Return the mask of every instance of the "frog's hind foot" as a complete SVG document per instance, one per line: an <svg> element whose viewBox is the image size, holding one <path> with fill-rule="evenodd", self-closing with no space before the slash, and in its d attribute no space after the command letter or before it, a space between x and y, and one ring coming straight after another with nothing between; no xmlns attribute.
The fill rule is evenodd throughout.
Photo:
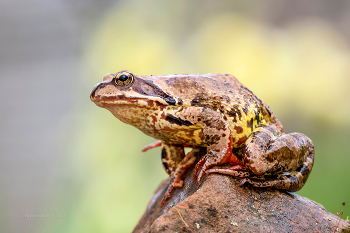
<svg viewBox="0 0 350 233"><path fill-rule="evenodd" d="M180 188L183 186L184 182L182 179L189 167L195 162L196 158L195 154L201 150L198 148L193 148L182 160L171 174L171 181L170 183L167 191L163 198L162 203L161 201L161 206L164 206L167 200L170 196L174 189L175 188Z"/></svg>
<svg viewBox="0 0 350 233"><path fill-rule="evenodd" d="M210 169L206 171L206 174L217 173L233 176L239 178L244 178L249 177L250 173L251 174L248 169L241 165L236 165L230 168L225 169L221 168Z"/></svg>
<svg viewBox="0 0 350 233"><path fill-rule="evenodd" d="M240 180L239 187L247 183L248 183L255 187L274 187L280 189L289 190L287 191L295 192L301 189L305 183L311 171L313 164L314 158L314 154L309 154L305 162L295 171L288 174L283 174L277 175L273 178L265 179L257 177L253 178L249 177L250 178L246 177Z"/></svg>

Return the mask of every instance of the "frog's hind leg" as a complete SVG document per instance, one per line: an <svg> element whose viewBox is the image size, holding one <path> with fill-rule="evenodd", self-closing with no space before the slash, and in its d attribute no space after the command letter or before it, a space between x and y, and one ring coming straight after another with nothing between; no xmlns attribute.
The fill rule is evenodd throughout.
<svg viewBox="0 0 350 233"><path fill-rule="evenodd" d="M247 178L247 180L241 182L248 182L255 186L264 187L274 187L294 191L301 189L312 169L314 157L314 147L310 139L303 134L299 133L282 134L273 126L267 125L265 126L260 126L251 133L246 142L243 151L243 155L244 165L257 176L262 176L266 174L280 174L285 172L289 172L291 173L290 177L286 176L282 176L275 181L264 182L256 182Z"/></svg>
<svg viewBox="0 0 350 233"><path fill-rule="evenodd" d="M181 145L173 145L163 144L162 153L162 162L166 172L170 175L171 179L170 184L166 193L163 198L162 203L161 201L161 206L165 206L164 205L171 194L174 188L180 188L183 186L183 182L182 178L187 170L196 160L195 153L199 152L200 148L193 148L185 157L184 151L184 147Z"/></svg>
<svg viewBox="0 0 350 233"><path fill-rule="evenodd" d="M214 169L208 170L208 173L218 173L230 175L239 178L243 178L240 183L242 185L247 182L257 187L274 187L291 191L296 191L301 189L305 183L312 169L314 158L314 148L310 139L301 133L282 134L277 128L272 125L261 125L250 134L243 149L243 155L244 166L234 166L229 169ZM244 171L250 171L254 174L248 176ZM290 173L289 175L280 175L285 172Z"/></svg>
<svg viewBox="0 0 350 233"><path fill-rule="evenodd" d="M252 186L257 187L274 187L280 189L284 189L293 192L297 191L301 189L305 183L311 171L313 164L314 158L314 154L309 154L305 162L295 171L287 175L281 174L272 179L262 180L251 178L244 178L240 180L239 186L243 185L245 183L250 183Z"/></svg>

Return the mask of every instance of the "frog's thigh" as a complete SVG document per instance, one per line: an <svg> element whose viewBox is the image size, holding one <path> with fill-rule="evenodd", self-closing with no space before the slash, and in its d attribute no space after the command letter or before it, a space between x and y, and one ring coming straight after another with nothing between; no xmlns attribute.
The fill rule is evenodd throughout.
<svg viewBox="0 0 350 233"><path fill-rule="evenodd" d="M314 158L314 154L310 153L307 157L306 161L295 171L287 175L283 175L283 174L278 175L273 179L262 180L251 178L245 178L241 180L239 185L243 185L245 182L249 183L255 187L274 187L279 189L283 189L294 192L300 190L306 182L309 175L312 169Z"/></svg>
<svg viewBox="0 0 350 233"><path fill-rule="evenodd" d="M177 166L185 156L184 148L183 145L172 145L163 143L161 153L162 160L163 166L166 172L170 175L171 175L171 173L175 171Z"/></svg>
<svg viewBox="0 0 350 233"><path fill-rule="evenodd" d="M292 133L283 135L279 137L279 132L274 127L267 126L256 129L248 138L245 144L245 147L243 151L243 157L245 166L255 174L258 175L263 175L266 173L277 173L293 171L297 170L302 165L306 162L307 158L310 154L314 155L314 148L310 139L306 136L300 133ZM312 160L313 162L313 155Z"/></svg>

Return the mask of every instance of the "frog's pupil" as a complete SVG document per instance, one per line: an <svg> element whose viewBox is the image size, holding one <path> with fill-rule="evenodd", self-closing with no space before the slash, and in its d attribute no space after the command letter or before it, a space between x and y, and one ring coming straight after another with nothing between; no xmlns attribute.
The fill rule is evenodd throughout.
<svg viewBox="0 0 350 233"><path fill-rule="evenodd" d="M126 75L121 75L119 78L119 80L123 82L127 80L128 78L128 76Z"/></svg>

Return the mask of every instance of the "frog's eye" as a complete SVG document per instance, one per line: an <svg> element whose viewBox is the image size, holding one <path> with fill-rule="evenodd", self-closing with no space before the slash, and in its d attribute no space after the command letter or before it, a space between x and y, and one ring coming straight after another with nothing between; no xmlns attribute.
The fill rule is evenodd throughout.
<svg viewBox="0 0 350 233"><path fill-rule="evenodd" d="M114 81L116 85L116 86L125 88L129 87L133 84L134 80L134 77L132 73L128 72L120 72L122 73L117 73L115 77Z"/></svg>

